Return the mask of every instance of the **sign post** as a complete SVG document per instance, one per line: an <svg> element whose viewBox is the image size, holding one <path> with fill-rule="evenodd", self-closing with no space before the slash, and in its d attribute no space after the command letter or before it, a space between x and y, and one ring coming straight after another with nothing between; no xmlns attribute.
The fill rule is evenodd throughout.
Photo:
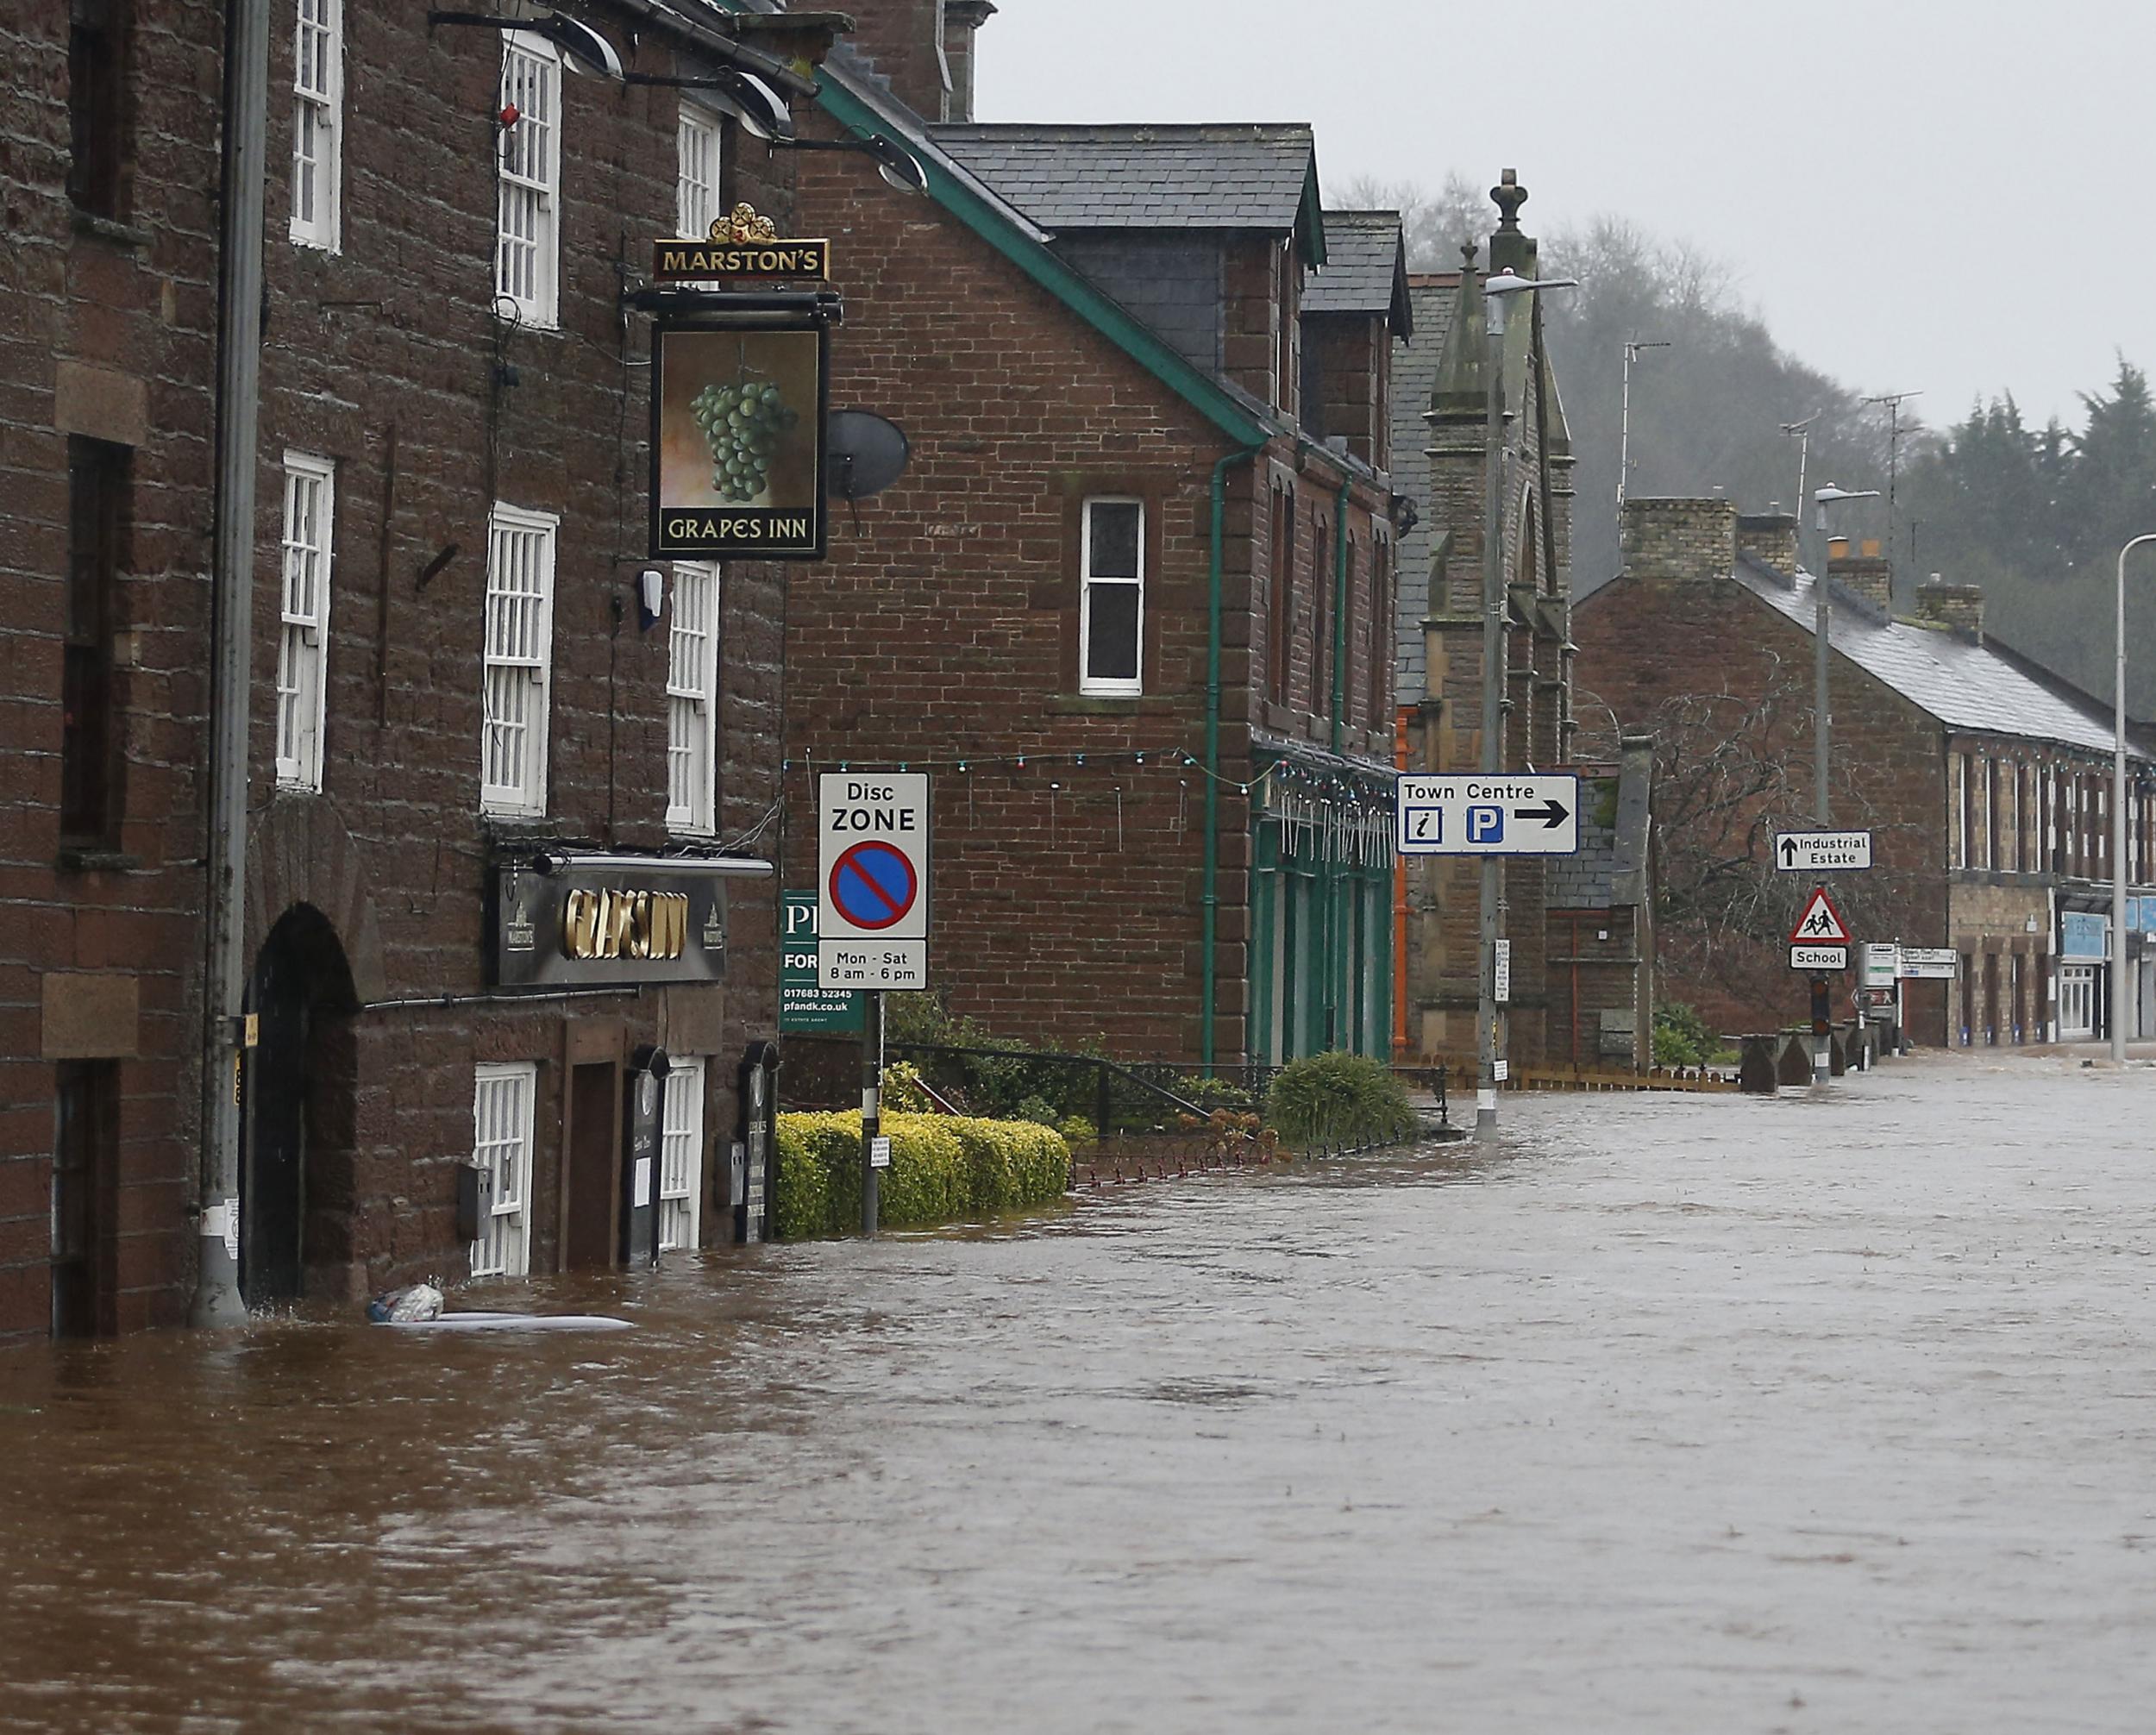
<svg viewBox="0 0 2156 1735"><path fill-rule="evenodd" d="M1571 774L1490 773L1479 774L1401 774L1396 784L1395 844L1402 855L1464 855L1482 858L1484 876L1483 922L1478 967L1478 1066L1476 1125L1479 1137L1495 1132L1498 1084L1505 1080L1502 1007L1510 1000L1510 943L1501 936L1504 908L1499 857L1519 855L1571 855L1579 851L1579 779Z"/></svg>
<svg viewBox="0 0 2156 1735"><path fill-rule="evenodd" d="M885 992L925 990L930 911L931 789L926 774L840 773L819 778L818 951L822 987L861 991L863 1005L862 1076L863 1233L878 1232L879 1155L889 1149L880 1142Z"/></svg>
<svg viewBox="0 0 2156 1735"><path fill-rule="evenodd" d="M1811 1024L1814 1040L1813 1080L1815 1087L1826 1084L1831 1074L1831 1005L1828 974L1847 970L1852 941L1846 924L1823 885L1817 886L1789 935L1790 968L1810 976Z"/></svg>

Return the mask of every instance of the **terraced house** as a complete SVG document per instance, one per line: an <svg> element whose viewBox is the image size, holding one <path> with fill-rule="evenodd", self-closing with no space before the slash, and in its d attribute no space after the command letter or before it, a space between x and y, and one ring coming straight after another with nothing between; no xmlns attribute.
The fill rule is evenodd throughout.
<svg viewBox="0 0 2156 1735"><path fill-rule="evenodd" d="M797 207L805 231L830 236L848 310L833 397L894 417L912 442L906 478L860 510L861 532L790 593L788 806L808 811L815 773L846 763L931 770L937 836L932 977L955 1009L1042 1043L1101 1040L1118 1056L1232 1065L1343 1047L1384 1055L1391 1044L1391 621L1395 501L1388 477L1390 355L1408 322L1396 219L1324 211L1307 126L993 127L970 118L974 37L990 6L874 0L824 67L816 122L828 136L876 131L901 140L927 169L928 198L894 205L861 162L836 154L804 160ZM812 859L797 834L789 874L806 885Z"/></svg>

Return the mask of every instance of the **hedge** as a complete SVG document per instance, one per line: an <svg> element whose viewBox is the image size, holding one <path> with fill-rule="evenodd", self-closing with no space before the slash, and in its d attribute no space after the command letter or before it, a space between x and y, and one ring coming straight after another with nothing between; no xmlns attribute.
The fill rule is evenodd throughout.
<svg viewBox="0 0 2156 1735"><path fill-rule="evenodd" d="M892 1164L880 1176L879 1220L892 1228L933 1225L1040 1205L1061 1197L1068 1187L1070 1162L1068 1143L1056 1131L1035 1124L887 1112L881 1124L892 1141ZM779 1164L775 1232L780 1239L808 1239L852 1233L860 1226L862 1174L861 1115L851 1112L785 1112L777 1117L776 1150Z"/></svg>
<svg viewBox="0 0 2156 1735"><path fill-rule="evenodd" d="M1269 1091L1265 1119L1289 1145L1363 1146L1395 1142L1412 1137L1420 1121L1406 1089L1387 1065L1371 1057L1336 1051L1292 1061L1280 1070Z"/></svg>

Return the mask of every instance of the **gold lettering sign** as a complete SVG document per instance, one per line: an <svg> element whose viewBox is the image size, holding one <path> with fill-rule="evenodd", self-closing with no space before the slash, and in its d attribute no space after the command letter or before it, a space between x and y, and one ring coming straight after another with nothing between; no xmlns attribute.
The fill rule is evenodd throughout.
<svg viewBox="0 0 2156 1735"><path fill-rule="evenodd" d="M563 904L561 944L565 956L578 960L672 960L682 957L686 947L689 900L686 893L579 889L567 893Z"/></svg>
<svg viewBox="0 0 2156 1735"><path fill-rule="evenodd" d="M653 277L659 281L830 279L830 251L829 241L779 239L773 223L744 204L736 205L730 216L713 222L707 237L671 237L655 242Z"/></svg>

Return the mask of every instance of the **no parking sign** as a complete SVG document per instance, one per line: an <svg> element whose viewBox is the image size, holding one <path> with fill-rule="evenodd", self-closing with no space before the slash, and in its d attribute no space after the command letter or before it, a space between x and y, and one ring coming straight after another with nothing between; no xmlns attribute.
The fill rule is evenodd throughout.
<svg viewBox="0 0 2156 1735"><path fill-rule="evenodd" d="M821 984L827 988L916 990L927 987L930 855L930 780L924 774L823 774L819 781L818 957Z"/></svg>

